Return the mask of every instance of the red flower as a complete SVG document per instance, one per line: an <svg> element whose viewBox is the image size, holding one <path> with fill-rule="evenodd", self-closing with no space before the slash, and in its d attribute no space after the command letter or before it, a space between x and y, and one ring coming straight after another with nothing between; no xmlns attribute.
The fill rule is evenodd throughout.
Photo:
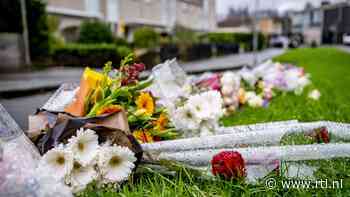
<svg viewBox="0 0 350 197"><path fill-rule="evenodd" d="M244 161L240 153L236 151L223 151L214 156L211 162L212 168L212 172L215 176L218 175L224 176L226 179L230 179L235 178L233 179L241 178L246 176L245 166Z"/></svg>
<svg viewBox="0 0 350 197"><path fill-rule="evenodd" d="M326 127L321 127L323 128L320 128L317 134L317 138L318 142L328 143L330 142L330 138L329 133Z"/></svg>
<svg viewBox="0 0 350 197"><path fill-rule="evenodd" d="M122 84L123 85L127 85L137 83L137 80L138 82L140 72L144 71L145 67L146 66L142 63L136 64L138 63L135 63L131 65L126 65L121 68L121 72L123 73Z"/></svg>

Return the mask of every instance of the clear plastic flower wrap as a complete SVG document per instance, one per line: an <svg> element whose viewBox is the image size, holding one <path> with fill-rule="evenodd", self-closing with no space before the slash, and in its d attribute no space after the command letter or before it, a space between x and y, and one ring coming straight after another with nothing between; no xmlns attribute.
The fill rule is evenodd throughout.
<svg viewBox="0 0 350 197"><path fill-rule="evenodd" d="M234 147L259 146L280 145L283 138L288 138L291 143L295 143L290 138L298 138L302 137L308 141L307 143L319 143L319 141L328 143L329 141L333 142L350 141L350 124L331 122L327 121L304 123L296 123L294 120L286 122L272 123L242 126L236 127L232 127L232 131L230 134L227 129L225 134L203 137L198 137L151 143L142 144L143 151L158 152L162 152L167 151L171 152L192 150L201 149L228 148ZM259 130L249 130L254 128ZM242 130L246 132L236 132Z"/></svg>
<svg viewBox="0 0 350 197"><path fill-rule="evenodd" d="M350 144L335 143L335 144L302 145L255 147L228 149L209 149L188 151L170 152L163 152L159 154L150 155L151 160L163 163L166 161L172 163L176 162L187 166L191 169L198 170L202 175L212 177L213 175L213 157L223 152L236 152L243 156L244 163L245 177L247 181L253 183L265 177L269 174L275 171L280 176L294 178L301 178L306 177L313 178L316 172L320 167L323 162L331 162L337 159L345 159L350 157Z"/></svg>
<svg viewBox="0 0 350 197"><path fill-rule="evenodd" d="M12 197L24 196L33 197L50 196L68 197L73 196L71 192L63 183L57 182L48 174L36 171L40 155L35 147L2 106L0 104L0 145L1 149L0 160L0 192L1 196Z"/></svg>

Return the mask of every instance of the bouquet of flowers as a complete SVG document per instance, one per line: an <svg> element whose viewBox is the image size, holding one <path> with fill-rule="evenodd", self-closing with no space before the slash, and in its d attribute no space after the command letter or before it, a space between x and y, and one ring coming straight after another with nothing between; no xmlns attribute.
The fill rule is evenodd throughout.
<svg viewBox="0 0 350 197"><path fill-rule="evenodd" d="M39 163L39 169L46 173L55 173L55 178L69 186L75 192L82 190L91 182L95 182L99 184L112 183L119 183L127 179L130 174L141 160L143 151L138 143L150 142L176 138L178 134L173 127L168 118L168 113L164 107L156 106L156 98L146 88L152 84L152 78L139 82L139 73L143 71L145 67L142 63L134 63L131 54L121 61L119 69L112 69L112 62L107 62L101 73L86 67L81 79L79 86L69 85L63 85L48 102L34 115L29 117L29 129L27 133L36 145L43 156Z"/></svg>
<svg viewBox="0 0 350 197"><path fill-rule="evenodd" d="M237 72L227 71L221 74L213 73L207 73L200 76L195 79L194 82L199 89L204 90L219 90L223 98L225 109L225 113L228 114L235 112L239 107L246 104L251 107L266 107L274 96L276 96L278 92L293 92L298 95L299 95L303 92L304 88L310 84L310 75L305 73L304 69L293 65L287 64L275 63L268 61L252 69L244 68ZM309 93L309 98L316 100L320 98L320 93L316 88Z"/></svg>
<svg viewBox="0 0 350 197"><path fill-rule="evenodd" d="M170 119L177 130L182 131L183 137L201 136L205 136L214 134L217 127L219 118L223 115L223 101L219 91L215 90L200 91L193 86L191 80L177 64L176 60L171 60L159 65L153 69L152 73L154 80L154 82L150 88L151 92L159 97L158 104L165 107L170 115Z"/></svg>

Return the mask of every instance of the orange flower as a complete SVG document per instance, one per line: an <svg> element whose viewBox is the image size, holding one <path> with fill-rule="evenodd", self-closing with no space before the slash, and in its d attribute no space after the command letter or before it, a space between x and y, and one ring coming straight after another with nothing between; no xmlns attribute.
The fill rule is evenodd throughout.
<svg viewBox="0 0 350 197"><path fill-rule="evenodd" d="M151 134L150 133L150 132L143 130L137 130L133 132L133 136L141 143L146 143L153 142L153 138Z"/></svg>
<svg viewBox="0 0 350 197"><path fill-rule="evenodd" d="M154 110L155 106L153 98L150 93L146 92L142 92L138 97L136 100L137 109L143 113L150 116L154 113Z"/></svg>
<svg viewBox="0 0 350 197"><path fill-rule="evenodd" d="M122 109L123 108L119 105L110 105L105 107L104 107L98 111L97 111L96 115L108 114L111 113L120 112Z"/></svg>
<svg viewBox="0 0 350 197"><path fill-rule="evenodd" d="M165 113L161 113L159 117L154 123L155 125L155 129L160 130L158 131L162 131L165 130L169 120L168 119Z"/></svg>
<svg viewBox="0 0 350 197"><path fill-rule="evenodd" d="M245 104L246 102L245 90L242 88L240 88L238 93L239 103L241 104Z"/></svg>

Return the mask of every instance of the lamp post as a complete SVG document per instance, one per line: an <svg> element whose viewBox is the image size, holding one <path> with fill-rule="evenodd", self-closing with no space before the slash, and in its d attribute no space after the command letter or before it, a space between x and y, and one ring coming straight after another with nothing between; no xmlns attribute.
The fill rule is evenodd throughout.
<svg viewBox="0 0 350 197"><path fill-rule="evenodd" d="M26 65L30 65L31 64L30 53L29 44L28 29L26 13L26 1L24 0L20 0L20 4L21 10L22 25L23 31L22 29L22 34L24 45L25 63Z"/></svg>
<svg viewBox="0 0 350 197"><path fill-rule="evenodd" d="M257 25L258 19L258 14L259 0L255 0L254 5L255 5L254 7L253 24L253 55L254 53L253 61L253 66L257 66L258 62L258 56L257 52L258 46L258 29Z"/></svg>

